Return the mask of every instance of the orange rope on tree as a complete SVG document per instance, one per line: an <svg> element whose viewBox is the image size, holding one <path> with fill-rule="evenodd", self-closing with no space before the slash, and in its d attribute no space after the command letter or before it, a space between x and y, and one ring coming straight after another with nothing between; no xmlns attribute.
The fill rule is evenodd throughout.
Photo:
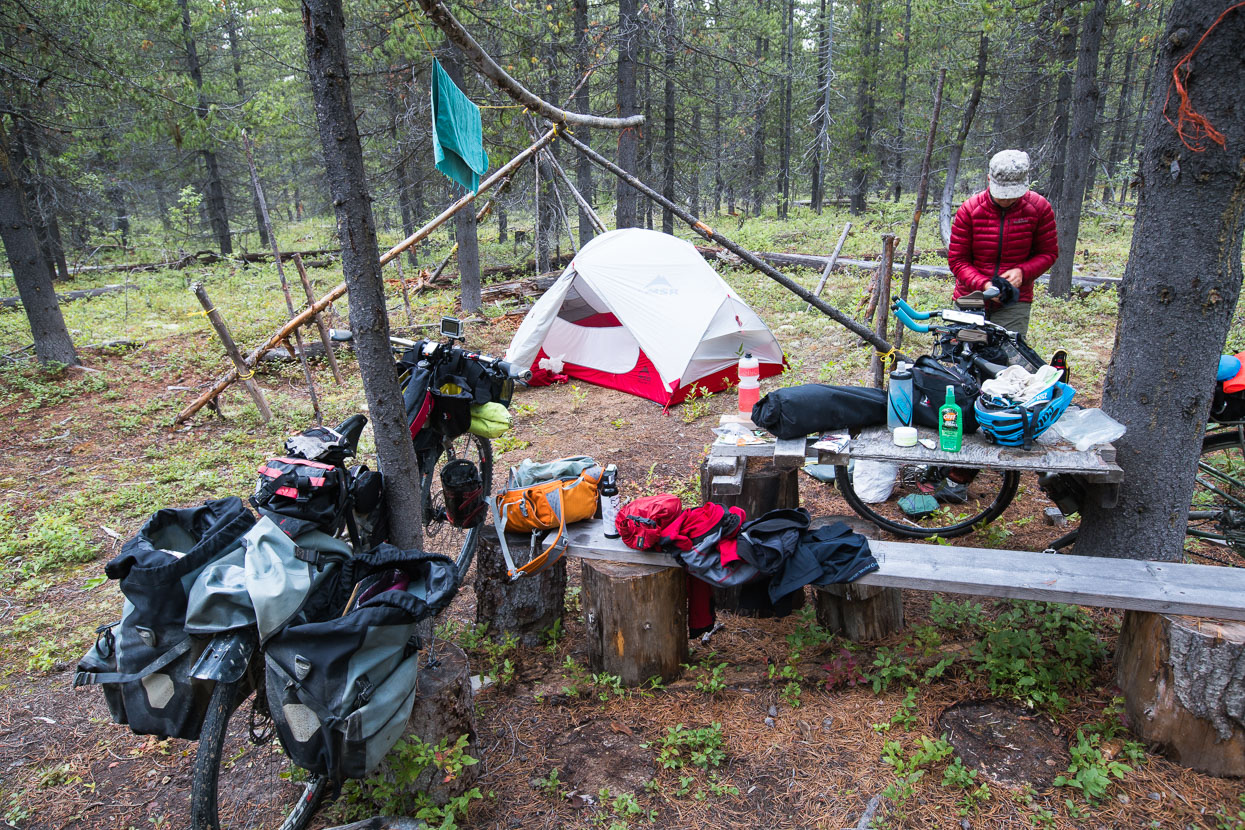
<svg viewBox="0 0 1245 830"><path fill-rule="evenodd" d="M1230 12L1245 7L1245 1L1230 7L1223 12L1201 37L1190 52L1176 64L1172 71L1172 82L1169 86L1165 100L1163 110L1165 120L1174 127L1182 143L1193 152L1202 152L1206 149L1204 140L1208 139L1222 147L1226 147L1226 137L1214 127L1207 118L1192 108L1184 81L1190 71L1186 66L1210 33ZM1173 122L1167 111L1173 85L1180 99L1177 120Z"/></svg>

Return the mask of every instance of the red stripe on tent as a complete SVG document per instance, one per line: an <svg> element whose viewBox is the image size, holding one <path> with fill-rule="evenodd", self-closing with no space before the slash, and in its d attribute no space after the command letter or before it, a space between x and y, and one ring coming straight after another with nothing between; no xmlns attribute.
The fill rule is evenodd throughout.
<svg viewBox="0 0 1245 830"><path fill-rule="evenodd" d="M605 328L620 327L621 323L613 312L601 312L579 320L574 321L574 325L589 328Z"/></svg>

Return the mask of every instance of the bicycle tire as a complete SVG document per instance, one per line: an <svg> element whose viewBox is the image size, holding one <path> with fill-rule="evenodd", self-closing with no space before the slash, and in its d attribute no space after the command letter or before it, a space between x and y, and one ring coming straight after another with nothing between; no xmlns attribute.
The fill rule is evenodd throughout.
<svg viewBox="0 0 1245 830"><path fill-rule="evenodd" d="M327 778L313 774L304 782L282 782L281 772L293 766L274 744L275 738L257 747L249 742L249 725L232 716L254 698L253 684L245 678L236 681L217 683L213 691L200 735L192 779L191 830L244 830L273 825L277 809L285 813L279 830L304 830L309 824L327 789ZM283 801L282 784L290 785L289 797ZM283 802L291 807L287 814L282 807ZM227 772L222 788L222 769ZM222 795L229 800L222 805Z"/></svg>
<svg viewBox="0 0 1245 830"><path fill-rule="evenodd" d="M1015 497L1019 482L1019 472L1007 470L982 470L968 486L968 501L958 505L945 505L947 522L943 524L944 517L937 514L920 520L921 524L905 517L897 503L900 498L918 491L902 486L909 479L924 476L924 472L916 476L916 470L926 471L930 469L925 465L899 465L896 490L884 503L868 504L855 492L850 472L846 466L835 466L835 479L845 500L856 513L880 528L906 538L952 538L968 534L979 524L991 522L1003 513ZM962 515L957 510L969 510Z"/></svg>
<svg viewBox="0 0 1245 830"><path fill-rule="evenodd" d="M441 489L441 472L445 465L455 459L468 459L479 468L485 499L492 493L493 459L491 440L467 432L446 442L433 461L423 473L421 485L421 502L426 548L450 556L459 564L460 577L463 577L478 544L478 528L469 530L457 527L449 522Z"/></svg>

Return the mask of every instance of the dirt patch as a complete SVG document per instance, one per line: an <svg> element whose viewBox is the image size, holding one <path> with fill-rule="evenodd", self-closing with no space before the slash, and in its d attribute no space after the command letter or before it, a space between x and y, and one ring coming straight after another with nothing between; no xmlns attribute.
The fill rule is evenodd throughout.
<svg viewBox="0 0 1245 830"><path fill-rule="evenodd" d="M967 767L977 769L993 782L1011 786L1029 784L1042 789L1051 787L1056 776L1068 768L1070 757L1062 730L1047 717L1014 703L995 699L966 701L949 707L939 718L939 724Z"/></svg>
<svg viewBox="0 0 1245 830"><path fill-rule="evenodd" d="M561 777L572 791L594 795L603 787L615 792L642 792L646 783L652 779L655 771L654 753L642 745L646 740L626 723L610 719L593 719L569 728L548 747L546 753L560 771Z"/></svg>

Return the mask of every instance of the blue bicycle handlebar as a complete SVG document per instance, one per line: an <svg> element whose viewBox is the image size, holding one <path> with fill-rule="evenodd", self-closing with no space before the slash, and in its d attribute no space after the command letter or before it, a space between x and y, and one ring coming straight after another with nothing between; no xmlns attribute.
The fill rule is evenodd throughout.
<svg viewBox="0 0 1245 830"><path fill-rule="evenodd" d="M892 304L892 309L897 310L902 310L911 320L928 320L935 314L932 312L922 312L917 310L901 298L895 297Z"/></svg>
<svg viewBox="0 0 1245 830"><path fill-rule="evenodd" d="M895 317L909 329L915 332L922 333L928 333L930 329L930 325L923 325L915 322L902 307L895 307L893 311ZM927 317L922 319L928 319L928 314Z"/></svg>

